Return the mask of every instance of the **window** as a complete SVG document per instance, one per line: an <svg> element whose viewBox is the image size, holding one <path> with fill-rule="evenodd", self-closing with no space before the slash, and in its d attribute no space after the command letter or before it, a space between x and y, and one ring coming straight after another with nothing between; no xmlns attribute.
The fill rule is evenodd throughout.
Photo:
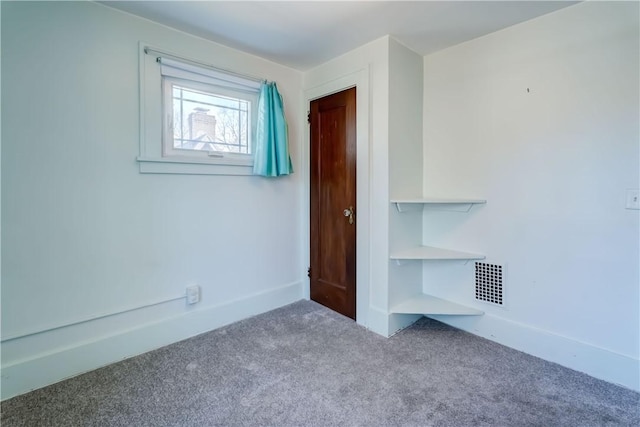
<svg viewBox="0 0 640 427"><path fill-rule="evenodd" d="M138 159L142 173L251 174L253 159L258 97L261 82L192 61L179 59L174 55L168 55L141 45L141 122L143 126L141 134L141 154Z"/></svg>
<svg viewBox="0 0 640 427"><path fill-rule="evenodd" d="M164 87L164 101L165 117L172 117L165 129L164 148L165 155L189 155L234 153L232 154L250 155L252 151L251 109L254 104L251 99L223 95L209 88L196 85L190 82L165 78L163 83Z"/></svg>

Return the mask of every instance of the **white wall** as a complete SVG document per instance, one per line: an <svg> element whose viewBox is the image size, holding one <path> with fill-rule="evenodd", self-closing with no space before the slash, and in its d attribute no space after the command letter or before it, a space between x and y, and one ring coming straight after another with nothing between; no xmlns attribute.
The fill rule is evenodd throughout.
<svg viewBox="0 0 640 427"><path fill-rule="evenodd" d="M423 57L391 38L389 48L389 147L388 152L389 174L389 190L388 199L419 198L423 195L422 123L423 119ZM389 253L421 245L422 235L422 216L419 210L402 213L398 212L395 206L388 203L386 208L389 212ZM389 260L387 255L386 261L389 266L388 291L388 307L390 308L402 301L421 293L422 275L422 266L419 261L409 262L399 265L394 261ZM392 334L417 320L421 315L396 314L390 316L388 333Z"/></svg>
<svg viewBox="0 0 640 427"><path fill-rule="evenodd" d="M625 188L639 188L639 46L638 3L585 2L426 57L424 87L424 135L425 193L486 198L489 202L466 214L424 212L424 243L488 254L488 261L507 266L506 307L498 308L473 301L473 265L424 266L424 291L485 310L486 316L467 318L438 318L454 325L533 354L627 387L640 389L639 370L639 211L625 209ZM449 287L433 286L447 278Z"/></svg>
<svg viewBox="0 0 640 427"><path fill-rule="evenodd" d="M247 176L145 175L138 172L139 136L138 109L138 41L182 53L222 68L277 81L287 109L294 168L302 170L300 157L302 73L90 2L2 2L2 288L2 398L8 397L123 358L301 299L303 263L300 253L302 174L274 180ZM182 296L191 283L202 287L202 302L188 307L183 299L38 334L42 330Z"/></svg>

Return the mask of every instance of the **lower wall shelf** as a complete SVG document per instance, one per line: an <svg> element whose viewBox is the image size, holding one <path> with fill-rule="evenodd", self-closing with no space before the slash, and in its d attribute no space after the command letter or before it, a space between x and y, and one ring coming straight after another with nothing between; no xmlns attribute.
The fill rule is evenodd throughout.
<svg viewBox="0 0 640 427"><path fill-rule="evenodd" d="M390 312L400 314L413 314L436 315L483 315L483 311L461 305L425 294L420 294L406 300L391 308Z"/></svg>

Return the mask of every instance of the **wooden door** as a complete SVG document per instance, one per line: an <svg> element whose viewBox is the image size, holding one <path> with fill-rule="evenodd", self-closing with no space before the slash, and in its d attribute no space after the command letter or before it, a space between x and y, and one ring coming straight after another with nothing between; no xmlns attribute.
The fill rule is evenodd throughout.
<svg viewBox="0 0 640 427"><path fill-rule="evenodd" d="M311 187L310 192L310 291L311 299L353 319L356 314L356 221L357 217L356 200L356 88L352 88L311 102L310 113L310 183Z"/></svg>

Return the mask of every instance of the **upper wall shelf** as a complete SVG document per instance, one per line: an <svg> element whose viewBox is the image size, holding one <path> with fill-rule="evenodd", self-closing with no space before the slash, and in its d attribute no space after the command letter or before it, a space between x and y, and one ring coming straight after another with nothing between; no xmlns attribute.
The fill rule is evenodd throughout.
<svg viewBox="0 0 640 427"><path fill-rule="evenodd" d="M485 259L484 255L451 250L428 246L420 246L412 248L393 252L390 257L392 260L478 260Z"/></svg>
<svg viewBox="0 0 640 427"><path fill-rule="evenodd" d="M468 212L474 204L485 204L487 200L479 199L445 198L433 198L416 198L396 199L392 199L391 203L395 204L398 212L405 212L411 210L422 209L426 206L435 207L444 210Z"/></svg>

